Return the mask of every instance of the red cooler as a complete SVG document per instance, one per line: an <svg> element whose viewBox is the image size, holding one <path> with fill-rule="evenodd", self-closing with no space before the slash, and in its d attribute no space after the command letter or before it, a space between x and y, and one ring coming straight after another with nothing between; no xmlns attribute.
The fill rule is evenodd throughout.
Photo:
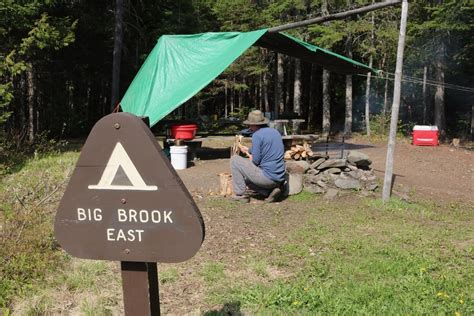
<svg viewBox="0 0 474 316"><path fill-rule="evenodd" d="M412 132L413 141L413 145L420 146L436 146L439 144L438 139L438 130L437 126L417 125L416 124L413 128L413 134Z"/></svg>

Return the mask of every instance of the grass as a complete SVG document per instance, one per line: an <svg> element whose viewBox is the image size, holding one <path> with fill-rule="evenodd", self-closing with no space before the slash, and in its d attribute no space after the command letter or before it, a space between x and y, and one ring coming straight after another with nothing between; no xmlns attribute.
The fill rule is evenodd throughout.
<svg viewBox="0 0 474 316"><path fill-rule="evenodd" d="M177 269L173 267L169 267L168 269L159 272L159 279L161 284L172 283L176 282L179 278L179 274L178 269Z"/></svg>
<svg viewBox="0 0 474 316"><path fill-rule="evenodd" d="M29 299L19 299L15 304L15 314L26 315L49 314L62 314L66 313L86 315L109 315L116 314L122 309L120 305L121 297L121 286L120 277L116 263L101 261L85 260L72 258L65 264L64 269L58 269L54 274L50 274L48 278L35 282L31 290L24 293L23 295Z"/></svg>
<svg viewBox="0 0 474 316"><path fill-rule="evenodd" d="M12 295L31 289L34 280L40 279L54 267L60 266L64 261L64 257L58 250L53 235L52 225L55 209L65 187L66 182L78 157L78 153L72 152L61 154L39 155L24 161L20 168L12 168L16 171L0 177L0 223L1 227L0 250L0 308L7 309Z"/></svg>
<svg viewBox="0 0 474 316"><path fill-rule="evenodd" d="M225 198L211 197L204 199L200 206L208 226L208 238L196 257L177 266L167 265L159 273L163 293L183 293L182 288L195 288L199 302L198 310L208 308L211 315L242 311L251 314L455 314L467 315L474 314L474 270L472 265L474 232L472 221L473 205L455 203L439 205L433 202L406 201L395 198L384 204L379 200L361 198L349 193L329 202L319 195L303 192L276 204L251 204L229 203ZM47 155L24 161L22 167L0 178L0 219L2 235L0 253L0 312L20 314L69 314L96 315L119 314L122 310L120 271L116 263L71 258L59 250L52 233L52 223L56 207L78 154L70 152L62 154ZM167 298L167 302L180 299L179 295ZM10 311L12 298L16 309Z"/></svg>
<svg viewBox="0 0 474 316"><path fill-rule="evenodd" d="M214 262L207 262L202 268L200 274L201 276L207 284L210 284L215 283L225 278L224 270L225 268L222 263Z"/></svg>
<svg viewBox="0 0 474 316"><path fill-rule="evenodd" d="M473 239L473 229L469 222L473 209L465 206L451 205L446 208L429 203L409 203L394 199L384 206L378 201L359 201L358 205L351 205L356 209L343 209L327 206L313 211L314 218L292 232L288 239L276 246L268 259L270 264L296 272L292 277L257 283L239 281L221 298L221 302L236 301L241 303L243 307L257 314L288 313L347 314L429 314L433 313L469 315L473 313L474 273L472 266L473 247L459 247L457 241Z"/></svg>

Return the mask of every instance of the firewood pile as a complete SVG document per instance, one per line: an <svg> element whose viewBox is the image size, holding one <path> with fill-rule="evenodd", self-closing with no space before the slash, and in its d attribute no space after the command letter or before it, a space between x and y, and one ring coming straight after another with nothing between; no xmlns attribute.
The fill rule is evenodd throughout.
<svg viewBox="0 0 474 316"><path fill-rule="evenodd" d="M337 196L341 190L349 190L358 191L365 195L367 195L378 187L377 180L374 171L370 166L372 162L367 155L356 151L346 151L343 158L332 158L313 155L307 159L298 161L292 160L286 162L286 168L289 175L288 185L289 195L297 194L303 190L313 193L320 194L324 194L326 198L333 198Z"/></svg>
<svg viewBox="0 0 474 316"><path fill-rule="evenodd" d="M313 152L310 147L306 142L302 145L297 145L291 146L291 148L284 153L284 159L287 160L296 160L305 159L313 156Z"/></svg>

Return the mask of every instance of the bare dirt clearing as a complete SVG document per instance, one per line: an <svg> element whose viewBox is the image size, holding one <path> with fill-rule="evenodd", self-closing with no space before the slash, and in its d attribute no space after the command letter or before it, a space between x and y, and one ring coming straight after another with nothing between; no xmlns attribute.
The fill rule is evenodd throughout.
<svg viewBox="0 0 474 316"><path fill-rule="evenodd" d="M418 199L431 200L441 203L446 202L474 202L474 150L470 148L455 148L445 145L434 147L413 146L405 140L396 144L394 164L394 194L404 198L411 197ZM229 159L203 159L197 161L195 165L185 170L180 170L179 174L191 192L198 194L198 198L204 194L217 194L219 189L217 173L229 171ZM355 138L350 140L346 146L349 150L354 149L367 154L373 162L372 166L375 170L378 177L383 180L385 166L387 142L370 142L362 138ZM207 150L206 158L212 158L212 149L217 157L221 157L229 151L225 149L232 145L233 137L203 138L203 149Z"/></svg>

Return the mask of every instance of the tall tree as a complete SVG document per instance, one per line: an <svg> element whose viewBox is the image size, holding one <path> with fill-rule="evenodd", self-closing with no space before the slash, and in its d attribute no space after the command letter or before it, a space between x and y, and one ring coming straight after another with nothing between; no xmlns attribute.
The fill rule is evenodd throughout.
<svg viewBox="0 0 474 316"><path fill-rule="evenodd" d="M352 75L348 74L346 77L345 101L345 109L344 132L345 135L350 135L352 132L352 119L353 97L353 88ZM353 37L350 31L347 36L345 43L345 52L348 58L353 58ZM352 0L347 0L347 5L348 9L352 9Z"/></svg>
<svg viewBox="0 0 474 316"><path fill-rule="evenodd" d="M366 133L369 138L371 133L370 126L370 102L371 92L370 94L371 86L371 72L368 72L367 75L366 83L365 106L365 119L366 129ZM372 11L371 16L371 21L370 42L370 46L369 67L373 68L372 67L373 65L373 53L375 42L375 29L374 14ZM374 1L371 2L374 3Z"/></svg>
<svg viewBox="0 0 474 316"><path fill-rule="evenodd" d="M418 74L422 76L424 67L428 65L434 74L435 90L434 101L434 122L438 127L441 139L445 138L447 133L446 110L446 101L447 95L445 89L447 75L453 80L463 79L468 72L472 73L473 48L467 39L473 36L474 5L473 1L431 0L427 2L413 2L413 8L414 16L409 28L411 30L409 34L410 48L409 61L411 68L419 69ZM452 108L449 114L452 117L456 116L456 111ZM464 79L464 83L469 85L469 81ZM461 76L455 74L462 74Z"/></svg>
<svg viewBox="0 0 474 316"><path fill-rule="evenodd" d="M323 98L322 129L323 135L328 135L330 131L331 125L330 99L330 91L329 87L330 81L330 73L327 69L323 69L322 79L323 87ZM329 14L328 5L328 0L322 0L321 11L323 16Z"/></svg>
<svg viewBox="0 0 474 316"><path fill-rule="evenodd" d="M115 23L114 40L113 57L112 78L111 101L111 110L113 110L117 104L119 100L120 94L120 78L121 64L123 44L123 20L124 4L124 0L115 0Z"/></svg>
<svg viewBox="0 0 474 316"><path fill-rule="evenodd" d="M301 113L301 100L302 96L301 85L301 60L299 59L295 59L295 69L294 88L293 86L294 92L294 102L293 100L294 108L294 112L298 114L300 117Z"/></svg>

